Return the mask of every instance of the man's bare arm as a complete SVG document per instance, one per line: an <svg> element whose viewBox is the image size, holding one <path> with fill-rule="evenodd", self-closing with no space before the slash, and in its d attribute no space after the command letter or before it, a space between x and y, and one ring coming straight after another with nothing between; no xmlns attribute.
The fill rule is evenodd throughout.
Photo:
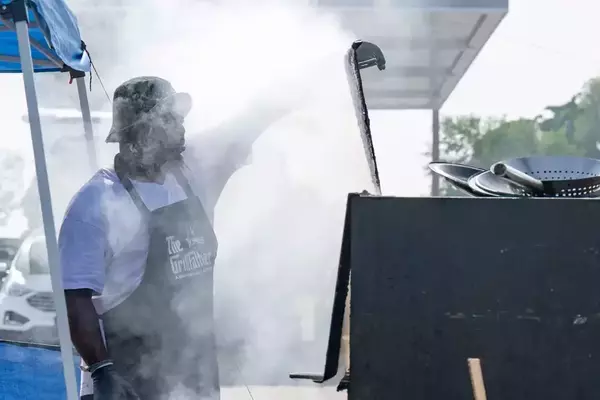
<svg viewBox="0 0 600 400"><path fill-rule="evenodd" d="M65 290L65 294L70 332L73 344L81 357L86 363L89 366L108 359L108 354L104 342L100 326L99 319L92 301L92 290L88 289L76 289L72 290Z"/></svg>

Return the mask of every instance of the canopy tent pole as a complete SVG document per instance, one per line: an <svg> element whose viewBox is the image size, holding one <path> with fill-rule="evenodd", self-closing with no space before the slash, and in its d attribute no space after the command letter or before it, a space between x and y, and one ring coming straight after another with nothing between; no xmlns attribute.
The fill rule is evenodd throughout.
<svg viewBox="0 0 600 400"><path fill-rule="evenodd" d="M436 98L431 104L432 108L431 120L432 138L431 161L435 162L439 160L439 132L440 124L439 117L440 99ZM432 70L436 70L441 67L439 57L439 52L444 50L439 45L435 44L429 48L429 59ZM433 173L431 176L431 188L430 195L435 197L440 195L440 182L438 174ZM430 77L430 84L432 88L436 88L437 93L439 94L443 85L443 81L439 75L431 74ZM435 21L433 15L428 15L427 22L428 36L434 37L433 26L435 25Z"/></svg>
<svg viewBox="0 0 600 400"><path fill-rule="evenodd" d="M30 45L27 12L27 8L23 0L16 0L11 5L15 25L21 62L27 104L36 172L44 230L56 310L58 329L66 390L68 400L78 400L78 393L75 372L75 366L67 316L66 303L62 283L59 261L57 240L52 208L51 197L43 141L34 76L33 60Z"/></svg>
<svg viewBox="0 0 600 400"><path fill-rule="evenodd" d="M431 155L432 161L439 161L439 132L440 128L439 113L439 109L432 109L432 146ZM431 191L431 196L440 196L440 184L439 175L434 173L435 174L431 174L432 178Z"/></svg>
<svg viewBox="0 0 600 400"><path fill-rule="evenodd" d="M94 171L98 169L98 165L95 142L94 139L93 128L90 109L85 80L85 75L75 78L76 81L81 111L83 119L84 129L86 141L86 146L91 170Z"/></svg>

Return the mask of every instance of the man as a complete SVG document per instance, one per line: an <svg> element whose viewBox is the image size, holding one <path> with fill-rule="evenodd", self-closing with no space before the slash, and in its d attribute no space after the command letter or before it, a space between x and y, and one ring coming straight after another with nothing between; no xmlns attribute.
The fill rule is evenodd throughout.
<svg viewBox="0 0 600 400"><path fill-rule="evenodd" d="M218 244L212 225L215 204L227 181L248 155L254 140L282 110L273 110L243 121L243 136L238 136L239 124L201 137L204 143L194 156L185 151L184 120L191 108L191 97L185 93L177 93L168 81L155 77L140 77L125 82L114 92L113 125L106 142L119 142L119 151L114 160L114 169L101 169L74 197L66 213L59 236L59 247L72 342L87 366L94 384L85 384L89 374L84 374L82 399L105 400L136 399L148 400L168 398L219 399L218 373L213 326L213 270Z"/></svg>

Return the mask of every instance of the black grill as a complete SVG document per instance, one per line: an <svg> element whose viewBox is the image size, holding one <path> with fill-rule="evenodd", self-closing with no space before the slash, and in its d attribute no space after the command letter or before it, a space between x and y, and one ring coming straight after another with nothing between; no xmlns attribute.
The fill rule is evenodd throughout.
<svg viewBox="0 0 600 400"><path fill-rule="evenodd" d="M55 312L55 307L52 292L44 292L42 293L38 293L28 298L27 301L29 305L39 310L47 312Z"/></svg>

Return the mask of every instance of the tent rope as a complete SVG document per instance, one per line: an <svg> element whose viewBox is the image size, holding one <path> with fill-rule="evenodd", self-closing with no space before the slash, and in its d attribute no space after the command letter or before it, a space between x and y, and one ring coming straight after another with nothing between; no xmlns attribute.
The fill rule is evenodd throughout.
<svg viewBox="0 0 600 400"><path fill-rule="evenodd" d="M89 59L90 59L90 63L95 74L106 97L110 104L112 102L111 98L105 86L104 85L99 73L94 62L92 60L91 54L90 54L84 41L83 40L81 44L82 46L82 50L87 54ZM89 81L90 89L90 93L92 90L92 78L93 76L90 72L90 83Z"/></svg>

